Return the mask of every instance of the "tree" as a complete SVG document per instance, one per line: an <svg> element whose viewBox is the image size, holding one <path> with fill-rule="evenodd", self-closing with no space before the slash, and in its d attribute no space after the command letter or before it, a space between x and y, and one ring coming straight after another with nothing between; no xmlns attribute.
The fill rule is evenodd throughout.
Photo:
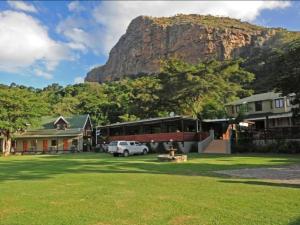
<svg viewBox="0 0 300 225"><path fill-rule="evenodd" d="M17 87L16 88L10 87L12 88L0 88L0 133L3 138L3 145L2 147L4 155L8 155L10 153L12 136L14 132L26 130L28 126L38 123L39 117L43 115L46 111L45 105L43 101L41 101L40 97L30 90Z"/></svg>
<svg viewBox="0 0 300 225"><path fill-rule="evenodd" d="M224 108L224 104L233 100L237 97L242 97L249 96L252 92L252 90L245 88L254 78L253 74L246 71L240 67L242 60L226 61L221 62L214 60L200 63L196 65L191 65L175 59L165 62L165 63L161 73L159 75L163 86L161 100L172 111L177 112L177 114L184 114L203 118L203 113L207 116L211 116L216 117L225 112ZM212 112L213 109L217 111Z"/></svg>
<svg viewBox="0 0 300 225"><path fill-rule="evenodd" d="M277 90L283 93L283 95L287 95L293 93L295 94L294 99L291 103L294 105L300 104L300 60L299 62L300 54L300 40L292 43L291 44L286 52L280 54L273 64L273 74L277 81L275 86ZM293 109L293 114L295 118L300 118L300 110L298 106Z"/></svg>

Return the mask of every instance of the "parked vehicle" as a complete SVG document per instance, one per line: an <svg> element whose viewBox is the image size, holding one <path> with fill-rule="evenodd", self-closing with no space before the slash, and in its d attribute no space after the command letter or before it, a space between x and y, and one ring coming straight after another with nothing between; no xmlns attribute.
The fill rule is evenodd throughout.
<svg viewBox="0 0 300 225"><path fill-rule="evenodd" d="M147 146L138 142L134 141L112 141L108 146L108 153L110 153L114 155L115 156L123 155L125 157L136 154L147 154L149 150Z"/></svg>

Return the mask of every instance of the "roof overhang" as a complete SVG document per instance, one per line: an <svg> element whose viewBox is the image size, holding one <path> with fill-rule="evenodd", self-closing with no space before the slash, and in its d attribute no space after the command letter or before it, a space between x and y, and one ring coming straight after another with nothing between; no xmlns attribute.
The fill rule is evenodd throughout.
<svg viewBox="0 0 300 225"><path fill-rule="evenodd" d="M168 117L154 118L146 119L135 121L128 122L116 123L104 126L98 126L98 128L110 128L124 126L132 126L142 124L153 124L159 122L169 122L183 119L184 120L189 120L196 121L197 119L195 118L183 116L170 116L172 117Z"/></svg>
<svg viewBox="0 0 300 225"><path fill-rule="evenodd" d="M91 129L93 129L93 127L90 117L90 115L88 114L83 127L82 129L84 129L88 121L90 121Z"/></svg>
<svg viewBox="0 0 300 225"><path fill-rule="evenodd" d="M25 138L45 138L50 137L48 138L59 137L73 137L82 136L84 135L80 133L78 134L71 134L55 135L23 135L25 136L21 135L16 135L12 137L15 138L20 138L18 139Z"/></svg>
<svg viewBox="0 0 300 225"><path fill-rule="evenodd" d="M61 116L59 117L58 117L54 123L55 126L60 119L61 119L68 124L70 123L62 116Z"/></svg>
<svg viewBox="0 0 300 225"><path fill-rule="evenodd" d="M212 122L229 122L229 121L234 119L235 118L231 119L227 118L222 118L220 119L205 119L201 121L205 122L209 122L207 123Z"/></svg>
<svg viewBox="0 0 300 225"><path fill-rule="evenodd" d="M289 118L293 116L294 115L290 112L291 113L274 114L273 116L272 114L264 116L260 116L251 118L246 118L247 121L265 120L266 118L270 119L283 118Z"/></svg>

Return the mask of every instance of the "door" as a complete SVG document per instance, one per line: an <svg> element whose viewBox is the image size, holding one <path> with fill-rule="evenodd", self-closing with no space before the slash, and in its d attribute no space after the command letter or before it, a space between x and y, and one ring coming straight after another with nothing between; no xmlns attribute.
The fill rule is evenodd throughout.
<svg viewBox="0 0 300 225"><path fill-rule="evenodd" d="M143 150L141 144L139 142L135 142L135 145L136 153L140 153L139 154L143 152Z"/></svg>
<svg viewBox="0 0 300 225"><path fill-rule="evenodd" d="M133 142L128 143L130 144L129 148L130 154L136 154L137 152L137 147L135 143L136 142L131 141Z"/></svg>
<svg viewBox="0 0 300 225"><path fill-rule="evenodd" d="M23 151L28 151L28 141L27 140L23 140Z"/></svg>
<svg viewBox="0 0 300 225"><path fill-rule="evenodd" d="M48 140L43 140L43 150L44 152L48 151Z"/></svg>
<svg viewBox="0 0 300 225"><path fill-rule="evenodd" d="M68 139L64 139L63 142L63 150L65 151L69 150L68 147Z"/></svg>

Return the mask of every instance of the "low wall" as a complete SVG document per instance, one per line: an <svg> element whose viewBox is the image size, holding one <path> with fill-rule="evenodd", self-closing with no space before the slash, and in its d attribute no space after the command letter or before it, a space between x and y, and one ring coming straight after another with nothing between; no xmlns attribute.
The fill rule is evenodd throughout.
<svg viewBox="0 0 300 225"><path fill-rule="evenodd" d="M198 142L198 153L202 153L207 147L214 139L214 131L212 130L209 131L209 136L205 139L202 141Z"/></svg>
<svg viewBox="0 0 300 225"><path fill-rule="evenodd" d="M193 141L175 142L170 143L172 142L164 141L166 142L155 142L147 143L147 147L148 146L150 151L152 152L161 153L166 153L168 149L172 146L177 149L178 152L176 153L182 153L197 152L197 146L198 142L197 141Z"/></svg>

